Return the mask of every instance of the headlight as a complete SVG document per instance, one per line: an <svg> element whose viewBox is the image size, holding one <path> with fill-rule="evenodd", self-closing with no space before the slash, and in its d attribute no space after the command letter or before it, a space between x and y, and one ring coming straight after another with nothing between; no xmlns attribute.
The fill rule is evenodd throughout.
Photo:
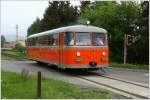
<svg viewBox="0 0 150 100"><path fill-rule="evenodd" d="M102 52L102 55L105 56L106 54L106 52Z"/></svg>
<svg viewBox="0 0 150 100"><path fill-rule="evenodd" d="M80 52L78 52L77 51L76 56L80 56Z"/></svg>

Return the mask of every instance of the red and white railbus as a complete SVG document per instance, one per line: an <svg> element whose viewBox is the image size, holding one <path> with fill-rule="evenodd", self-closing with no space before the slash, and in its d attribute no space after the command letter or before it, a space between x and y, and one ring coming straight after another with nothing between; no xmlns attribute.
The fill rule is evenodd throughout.
<svg viewBox="0 0 150 100"><path fill-rule="evenodd" d="M63 69L68 68L73 68L78 69L76 68L96 69L101 68L108 65L109 53L107 37L107 32L105 29L93 26L85 25L73 25L75 26L71 26L63 27L43 32L32 35L27 38L26 43L27 47L26 52L28 58L38 62L39 63L45 63L58 65L58 67Z"/></svg>

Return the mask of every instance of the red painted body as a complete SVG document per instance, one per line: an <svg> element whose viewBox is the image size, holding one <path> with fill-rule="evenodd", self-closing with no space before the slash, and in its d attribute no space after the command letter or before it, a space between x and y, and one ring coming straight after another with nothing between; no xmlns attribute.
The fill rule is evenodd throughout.
<svg viewBox="0 0 150 100"><path fill-rule="evenodd" d="M29 48L27 49L27 53L28 57L33 58L31 59L36 59L49 61L55 63L59 63L59 62L63 64L87 64L92 61L97 63L98 64L108 64L108 52L108 48L103 49L99 48L91 49L93 50L89 49L90 50L86 49L72 49L72 48L70 49L66 48L62 50L59 50L59 47L50 48L46 48L47 47L43 48ZM74 60L78 58L82 58L84 60L80 62L78 61L76 61ZM76 53L79 52L81 53L81 56L79 57L76 56ZM102 54L103 51L107 52L106 53L106 54L104 57ZM103 62L102 58L106 58L107 60L104 60Z"/></svg>
<svg viewBox="0 0 150 100"><path fill-rule="evenodd" d="M33 60L35 60L47 63L57 64L59 66L63 66L63 68L92 68L94 67L89 66L90 61L91 62L93 62L97 63L97 67L96 65L94 68L103 67L107 65L108 65L108 61L109 55L108 45L102 46L69 46L65 46L64 39L65 41L64 34L65 33L60 33L59 36L58 40L59 42L58 46L44 46L46 47L39 46L27 47L27 51L26 52L27 56ZM80 52L80 56L77 56L77 52ZM104 52L105 52L105 55L101 54Z"/></svg>

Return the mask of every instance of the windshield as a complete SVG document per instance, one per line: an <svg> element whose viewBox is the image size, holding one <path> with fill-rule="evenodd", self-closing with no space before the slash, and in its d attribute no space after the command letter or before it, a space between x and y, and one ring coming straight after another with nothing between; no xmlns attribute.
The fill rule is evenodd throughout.
<svg viewBox="0 0 150 100"><path fill-rule="evenodd" d="M75 44L77 46L90 46L92 44L94 46L104 46L106 41L105 40L105 34L103 33L94 33L90 35L90 33L79 32L75 34L72 32L67 32L65 35L65 39L66 37L65 42L66 46L73 46ZM91 40L92 38L92 42L91 44ZM75 40L76 38L76 42Z"/></svg>
<svg viewBox="0 0 150 100"><path fill-rule="evenodd" d="M105 45L105 35L102 33L93 33L93 45L96 46L101 46Z"/></svg>
<svg viewBox="0 0 150 100"><path fill-rule="evenodd" d="M76 45L81 46L89 46L91 44L90 33L76 33Z"/></svg>

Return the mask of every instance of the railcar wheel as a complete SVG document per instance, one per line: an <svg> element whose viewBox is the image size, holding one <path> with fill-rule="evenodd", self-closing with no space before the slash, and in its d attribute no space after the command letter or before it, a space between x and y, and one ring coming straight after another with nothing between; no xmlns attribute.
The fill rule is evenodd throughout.
<svg viewBox="0 0 150 100"><path fill-rule="evenodd" d="M90 68L85 70L92 71L96 71L100 69L98 68Z"/></svg>
<svg viewBox="0 0 150 100"><path fill-rule="evenodd" d="M46 65L48 64L43 62L37 61L36 60L37 64L42 65Z"/></svg>

